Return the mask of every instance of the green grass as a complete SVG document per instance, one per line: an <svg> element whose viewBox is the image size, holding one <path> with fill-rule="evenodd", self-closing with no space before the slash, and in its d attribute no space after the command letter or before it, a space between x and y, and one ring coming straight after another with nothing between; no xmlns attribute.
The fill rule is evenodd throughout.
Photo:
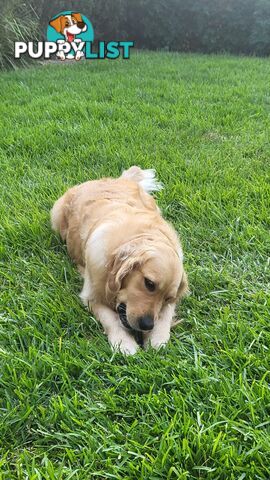
<svg viewBox="0 0 270 480"><path fill-rule="evenodd" d="M8 480L171 479L250 480L270 478L269 252L270 248L269 225L269 157L269 60L262 59L153 53L133 54L130 61L88 62L68 65L54 64L1 74L0 83L2 94L0 112L5 125L1 127L1 182L0 201L1 231L0 401L0 480ZM55 200L72 184L106 175L118 176L122 169L134 164L155 168L166 188L156 196L166 218L174 224L182 239L192 294L184 302L178 313L185 321L173 331L171 341L165 350L141 352L130 358L112 353L100 326L83 308L78 297L82 282L58 237L50 231L49 211Z"/></svg>

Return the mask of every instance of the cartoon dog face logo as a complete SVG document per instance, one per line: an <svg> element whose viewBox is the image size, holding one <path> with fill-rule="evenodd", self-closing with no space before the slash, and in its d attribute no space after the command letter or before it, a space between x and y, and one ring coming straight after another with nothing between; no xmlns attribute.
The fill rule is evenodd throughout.
<svg viewBox="0 0 270 480"><path fill-rule="evenodd" d="M70 43L73 42L81 42L81 39L76 39L76 35L86 31L87 30L87 26L83 20L80 13L70 13L72 14L61 15L54 19L49 22L49 25L53 27L57 32L61 34L65 37L65 41ZM75 57L76 60L78 60L85 55L84 54L83 51L77 51ZM59 52L58 55L61 60L65 60L64 52ZM66 58L74 58L74 54L69 54Z"/></svg>
<svg viewBox="0 0 270 480"><path fill-rule="evenodd" d="M72 13L69 15L61 15L55 19L50 21L49 23L56 31L64 36L67 41L71 42L75 40L75 36L87 30L87 26L84 22L80 13Z"/></svg>

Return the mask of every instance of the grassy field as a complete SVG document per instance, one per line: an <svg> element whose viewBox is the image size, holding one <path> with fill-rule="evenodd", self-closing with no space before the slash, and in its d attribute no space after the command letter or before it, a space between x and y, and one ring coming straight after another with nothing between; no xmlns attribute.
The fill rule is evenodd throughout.
<svg viewBox="0 0 270 480"><path fill-rule="evenodd" d="M269 235L270 175L269 156L269 61L265 59L146 53L133 55L130 61L83 62L69 65L54 64L1 74L1 179L0 202L1 230L0 403L0 480L6 480L172 479L251 480L270 478L270 422ZM55 199L73 184L106 175L118 176L122 169L134 164L155 168L166 188L156 196L166 218L173 222L182 239L192 295L183 301L179 313L184 322L174 330L169 345L163 351L142 351L132 358L112 353L100 326L83 308L78 297L81 281L62 244L50 230L49 211Z"/></svg>

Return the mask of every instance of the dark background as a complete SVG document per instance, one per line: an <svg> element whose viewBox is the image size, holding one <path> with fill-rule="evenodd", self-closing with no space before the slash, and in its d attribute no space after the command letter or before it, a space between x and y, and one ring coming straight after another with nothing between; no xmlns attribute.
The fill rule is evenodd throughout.
<svg viewBox="0 0 270 480"><path fill-rule="evenodd" d="M13 41L18 40L31 40L35 37L40 40L46 33L47 25L50 18L63 10L74 10L86 15L92 23L95 31L95 40L133 40L137 48L160 50L209 53L226 52L236 54L259 55L264 56L270 54L270 0L78 0L56 0L50 2L46 0L23 2L16 0L1 0L0 9L0 63L2 67L13 64Z"/></svg>

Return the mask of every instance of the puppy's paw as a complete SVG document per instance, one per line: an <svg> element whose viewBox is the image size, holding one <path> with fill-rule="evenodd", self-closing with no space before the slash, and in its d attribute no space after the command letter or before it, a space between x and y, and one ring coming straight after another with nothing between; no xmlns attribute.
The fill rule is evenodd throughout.
<svg viewBox="0 0 270 480"><path fill-rule="evenodd" d="M110 343L113 350L120 352L125 355L133 355L137 352L139 347L137 343L134 338L130 335L128 333L124 332L124 336L123 334L119 334L119 332L115 332L108 335L109 344Z"/></svg>
<svg viewBox="0 0 270 480"><path fill-rule="evenodd" d="M84 57L84 53L81 51L77 51L75 56L75 60L77 61Z"/></svg>
<svg viewBox="0 0 270 480"><path fill-rule="evenodd" d="M64 61L66 57L65 58L65 53L62 51L58 51L60 52L57 52L56 56L62 61Z"/></svg>
<svg viewBox="0 0 270 480"><path fill-rule="evenodd" d="M155 349L159 349L165 347L169 341L170 337L170 335L166 336L160 336L156 335L151 337L149 337L146 344L148 347L150 346L154 348Z"/></svg>
<svg viewBox="0 0 270 480"><path fill-rule="evenodd" d="M118 348L118 349L122 354L127 355L133 355L137 353L139 347L138 346L136 342L132 343L130 341L127 345L127 343L121 343Z"/></svg>

